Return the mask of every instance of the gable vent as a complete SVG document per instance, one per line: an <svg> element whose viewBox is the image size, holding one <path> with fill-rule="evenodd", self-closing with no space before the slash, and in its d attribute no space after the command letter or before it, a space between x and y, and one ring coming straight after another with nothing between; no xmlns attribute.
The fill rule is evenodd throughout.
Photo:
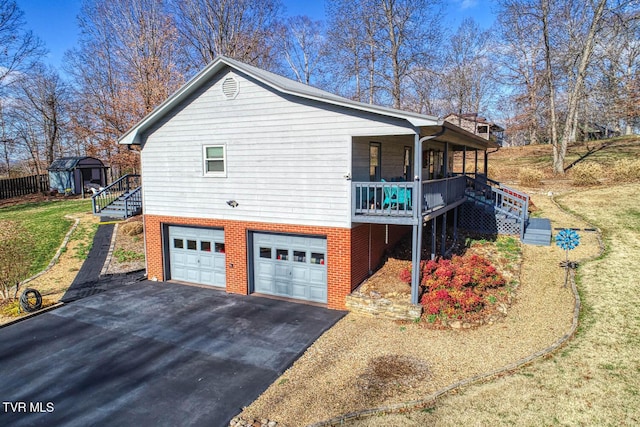
<svg viewBox="0 0 640 427"><path fill-rule="evenodd" d="M222 84L222 90L223 94L226 99L234 99L237 95L239 91L239 85L237 80L233 77L226 77Z"/></svg>

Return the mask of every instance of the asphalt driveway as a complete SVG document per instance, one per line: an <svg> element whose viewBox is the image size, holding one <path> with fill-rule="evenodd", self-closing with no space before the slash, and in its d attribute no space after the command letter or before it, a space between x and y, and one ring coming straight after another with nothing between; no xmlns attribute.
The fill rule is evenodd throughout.
<svg viewBox="0 0 640 427"><path fill-rule="evenodd" d="M297 359L312 342L345 313L308 305L252 296L237 296L214 290L168 283L155 283L146 281L112 290L80 300L0 330L0 425L63 425L76 426L99 425L137 426L144 425L192 425L223 426L245 406L251 402Z"/></svg>

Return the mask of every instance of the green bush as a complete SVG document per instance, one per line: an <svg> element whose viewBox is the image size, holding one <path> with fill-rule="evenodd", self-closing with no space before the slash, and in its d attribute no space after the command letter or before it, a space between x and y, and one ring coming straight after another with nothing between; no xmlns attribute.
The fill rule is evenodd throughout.
<svg viewBox="0 0 640 427"><path fill-rule="evenodd" d="M582 186L595 185L599 184L600 180L603 176L604 170L599 164L591 162L584 162L586 163L581 163L575 166L571 169L571 176L573 184L577 186Z"/></svg>

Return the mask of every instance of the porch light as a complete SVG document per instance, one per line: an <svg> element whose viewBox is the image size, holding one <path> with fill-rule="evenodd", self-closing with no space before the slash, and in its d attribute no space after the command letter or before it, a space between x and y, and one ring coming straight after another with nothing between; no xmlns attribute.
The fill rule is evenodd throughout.
<svg viewBox="0 0 640 427"><path fill-rule="evenodd" d="M238 206L239 205L237 201L233 200L230 200L226 202L230 207L234 208Z"/></svg>

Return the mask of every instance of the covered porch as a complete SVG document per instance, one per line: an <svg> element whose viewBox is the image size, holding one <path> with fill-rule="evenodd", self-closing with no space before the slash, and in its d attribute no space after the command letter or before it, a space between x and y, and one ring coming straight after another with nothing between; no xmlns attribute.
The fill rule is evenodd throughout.
<svg viewBox="0 0 640 427"><path fill-rule="evenodd" d="M354 224L373 224L406 225L412 227L412 303L417 305L418 299L420 253L421 255L423 226L431 220L432 259L435 255L435 241L439 230L443 243L446 239L446 225L449 212L453 214L454 235L457 234L458 209L467 199L467 190L474 177L486 177L488 162L488 149L499 147L494 142L486 140L447 122L438 125L415 128L415 134L378 136L374 135L352 137L351 201L351 219ZM460 166L460 170L454 170L454 163ZM438 228L437 219L441 219L441 224ZM456 156L462 161L454 162Z"/></svg>

